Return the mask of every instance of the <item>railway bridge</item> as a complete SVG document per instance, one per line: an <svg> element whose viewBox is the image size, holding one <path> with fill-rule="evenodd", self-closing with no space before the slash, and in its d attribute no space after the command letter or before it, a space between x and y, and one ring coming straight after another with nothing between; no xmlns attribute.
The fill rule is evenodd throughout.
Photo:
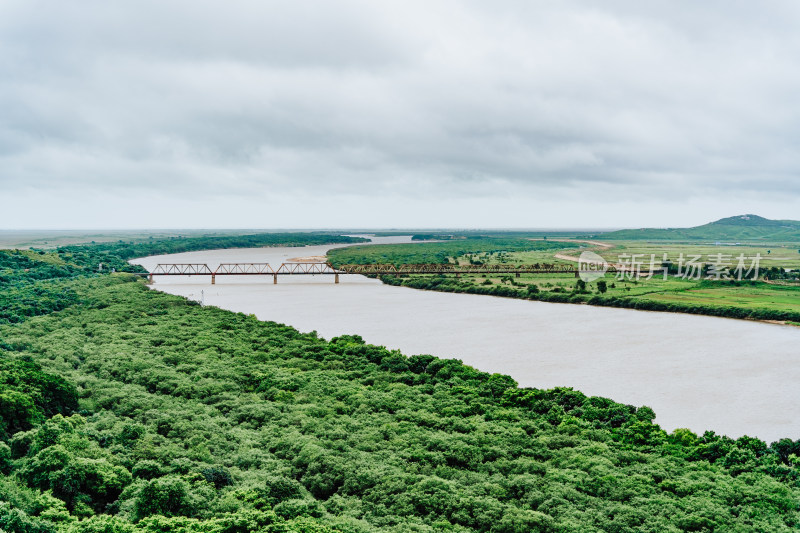
<svg viewBox="0 0 800 533"><path fill-rule="evenodd" d="M216 276L273 276L273 283L277 284L278 276L313 275L329 275L334 277L334 283L339 283L339 275L354 275L379 276L386 275L401 276L413 274L448 275L458 276L468 274L492 274L496 275L513 274L518 277L522 274L561 274L579 276L582 271L576 266L560 264L546 264L512 265L504 264L482 265L430 264L346 264L335 267L329 263L317 262L287 262L274 269L269 263L222 263L213 269L206 263L161 263L145 275L152 282L155 276L210 276L211 284L216 284ZM610 264L605 272L617 272L619 268Z"/></svg>

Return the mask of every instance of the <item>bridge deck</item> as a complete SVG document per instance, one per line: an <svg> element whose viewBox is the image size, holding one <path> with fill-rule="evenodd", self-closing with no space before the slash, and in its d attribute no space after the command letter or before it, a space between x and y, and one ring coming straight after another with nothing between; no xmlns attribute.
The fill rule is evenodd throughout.
<svg viewBox="0 0 800 533"><path fill-rule="evenodd" d="M635 277L650 276L664 271L653 272L640 270L633 265L629 270L620 265L602 265L602 269L595 265L591 265L584 271L577 266L560 264L498 265L413 264L394 265L392 264L342 265L335 267L329 263L311 262L299 262L295 263L282 263L276 270L269 263L221 263L213 271L206 263L192 263L158 264L152 271L140 275L148 277L152 283L154 276L210 276L211 285L216 284L216 275L233 276L273 276L273 283L277 284L279 275L334 275L334 283L339 283L339 275L389 275L398 276L414 274L446 275L479 274L514 274L517 278L522 274L568 274L578 278L582 272L597 274L599 269L609 273L621 273Z"/></svg>
<svg viewBox="0 0 800 533"><path fill-rule="evenodd" d="M522 274L568 274L577 277L583 272L597 274L598 268L581 270L577 266L548 264L513 265L406 264L402 265L384 264L358 265L342 265L335 267L329 263L300 262L296 263L282 263L276 270L267 263L222 263L213 270L205 263L158 264L150 273L140 275L148 276L152 283L154 276L210 276L211 284L215 284L217 275L243 276L261 275L273 276L273 282L277 284L278 276L285 275L333 275L335 283L339 283L339 275L392 275L397 276L413 274L447 275L478 274L513 274L518 277ZM664 272L645 272L634 268L626 269L617 265L607 265L603 272L616 273L626 273L635 277L646 276Z"/></svg>
<svg viewBox="0 0 800 533"><path fill-rule="evenodd" d="M173 264L159 264L145 276L186 276L209 275L213 277L220 275L341 275L349 274L368 275L446 274L460 275L465 274L568 274L577 275L582 271L571 265L545 264L513 265L464 265L442 264L406 264L402 265L384 264L366 264L333 266L329 263L309 262L283 263L275 270L269 263L223 263L213 270L206 264L195 263ZM605 271L613 273L626 270L610 264ZM648 272L639 272L645 276Z"/></svg>

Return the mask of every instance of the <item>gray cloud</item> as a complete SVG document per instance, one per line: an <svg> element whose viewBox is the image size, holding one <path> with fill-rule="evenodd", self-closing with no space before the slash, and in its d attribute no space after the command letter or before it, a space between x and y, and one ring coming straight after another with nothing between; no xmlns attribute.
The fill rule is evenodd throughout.
<svg viewBox="0 0 800 533"><path fill-rule="evenodd" d="M103 190L107 201L124 203L132 192L176 195L209 205L223 196L232 198L224 209L235 215L235 198L270 198L271 191L282 190L283 200L299 204L314 194L361 198L364 202L401 198L411 210L423 208L420 198L451 199L455 204L490 198L499 206L506 197L538 199L548 195L564 203L586 199L643 202L684 202L749 194L782 216L798 206L800 155L795 143L800 130L798 6L795 2L581 2L507 1L379 2L241 1L222 4L207 1L111 3L107 2L53 3L27 0L0 4L0 184L8 200L34 191L57 198L61 191ZM367 210L362 225L381 224Z"/></svg>

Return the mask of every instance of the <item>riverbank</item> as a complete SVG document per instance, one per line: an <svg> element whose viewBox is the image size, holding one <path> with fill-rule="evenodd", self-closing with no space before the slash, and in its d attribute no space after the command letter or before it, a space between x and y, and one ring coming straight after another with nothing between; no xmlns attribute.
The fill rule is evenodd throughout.
<svg viewBox="0 0 800 533"><path fill-rule="evenodd" d="M327 339L357 333L370 343L411 354L425 353L444 358L455 357L483 371L510 375L523 386L541 388L569 385L590 395L603 396L634 405L650 405L658 414L657 422L669 431L684 426L701 433L707 429L731 436L753 435L768 439L794 434L800 425L800 414L793 408L800 400L796 384L800 371L795 363L798 329L770 324L677 313L644 313L629 309L583 305L560 306L514 298L487 298L481 294L456 294L437 291L414 291L356 275L342 275L337 286L331 276L285 276L274 286L272 277L218 277L213 287L207 278L158 277L152 288L215 306L290 325L304 332L315 332ZM306 248L269 248L202 251L137 260L149 269L159 263L207 263L213 268L217 263L251 262L279 264L292 258L324 255L331 245Z"/></svg>
<svg viewBox="0 0 800 533"><path fill-rule="evenodd" d="M800 322L800 286L755 279L707 279L702 263L696 263L697 275L692 277L664 276L640 277L606 275L586 283L561 274L523 274L519 276L491 274L463 274L457 278L420 275L398 278L386 277L382 280L388 284L428 290L488 295L556 303L587 304L597 306L691 314L760 321L793 325ZM439 263L467 265L499 265L560 264L574 267L582 252L591 251L602 256L610 264L616 264L613 254L631 258L660 257L665 254L648 244L622 242L610 244L597 241L554 239L544 240L523 239L511 240L487 237L482 239L462 240L457 246L434 244L427 245L356 247L333 250L329 255L332 264L413 263L424 257ZM708 246L673 245L669 250L670 257L715 257ZM774 258L766 259L768 250L764 250L765 257L761 272L777 278L780 273ZM757 256L758 249L748 249L743 252ZM530 249L523 248L528 240Z"/></svg>
<svg viewBox="0 0 800 533"><path fill-rule="evenodd" d="M697 304L671 303L645 299L622 298L577 292L531 291L525 286L521 287L501 285L484 286L472 281L464 281L452 278L434 277L413 277L399 278L391 276L382 276L381 281L386 284L424 290L485 295L553 303L581 304L648 311L679 313L758 321L769 323L796 326L800 321L800 312L765 309L751 309L729 306L722 307Z"/></svg>

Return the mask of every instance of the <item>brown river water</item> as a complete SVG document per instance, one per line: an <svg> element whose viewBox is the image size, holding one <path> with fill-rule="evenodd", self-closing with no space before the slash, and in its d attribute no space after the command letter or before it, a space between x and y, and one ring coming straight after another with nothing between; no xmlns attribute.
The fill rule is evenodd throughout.
<svg viewBox="0 0 800 533"><path fill-rule="evenodd" d="M518 300L477 295L442 293L382 285L380 281L354 275L340 275L340 284L334 284L332 276L281 276L275 286L272 276L218 276L213 286L209 277L156 277L153 288L234 311L254 314L260 319L286 323L304 332L315 331L326 340L341 334L360 334L367 342L401 350L406 355L425 353L447 358L457 358L478 369L511 375L521 386L544 388L567 385L590 395L605 396L619 402L653 407L659 424L668 431L682 426L700 433L709 429L735 438L745 434L771 442L782 437L800 439L800 328L721 318ZM221 262L267 262L275 268L292 258L321 256L334 245L293 248L267 248L202 251L144 258L131 261L151 270L158 263L205 262L213 269ZM409 242L409 238L374 238L375 243Z"/></svg>

